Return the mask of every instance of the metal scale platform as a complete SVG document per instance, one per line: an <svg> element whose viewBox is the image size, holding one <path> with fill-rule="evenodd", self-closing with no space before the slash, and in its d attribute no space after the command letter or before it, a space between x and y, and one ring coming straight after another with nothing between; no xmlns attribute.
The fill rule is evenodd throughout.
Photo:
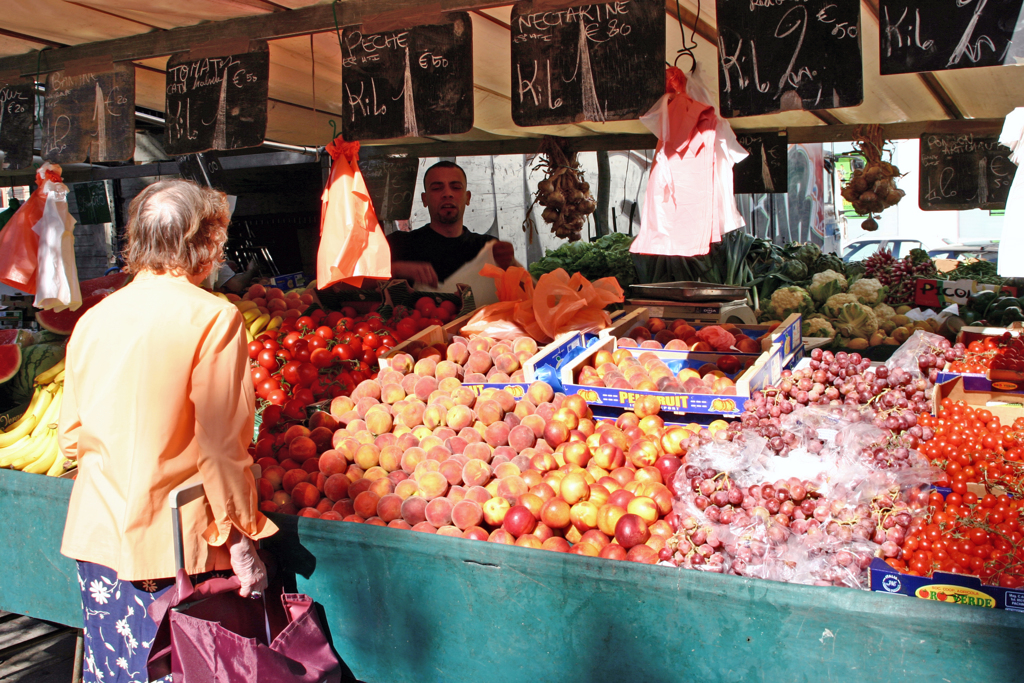
<svg viewBox="0 0 1024 683"><path fill-rule="evenodd" d="M710 324L742 324L753 325L757 323L754 312L747 303L746 296L748 288L697 282L682 281L630 286L631 297L625 301L626 313L641 308L646 308L651 316L669 319L684 319L691 322Z"/></svg>

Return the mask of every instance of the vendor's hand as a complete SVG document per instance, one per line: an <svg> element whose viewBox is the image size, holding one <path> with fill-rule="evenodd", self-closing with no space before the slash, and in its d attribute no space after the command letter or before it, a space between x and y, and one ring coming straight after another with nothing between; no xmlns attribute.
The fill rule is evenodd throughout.
<svg viewBox="0 0 1024 683"><path fill-rule="evenodd" d="M438 277L432 265L427 262L396 261L392 263L392 277L409 280L414 283L434 287L438 287Z"/></svg>
<svg viewBox="0 0 1024 683"><path fill-rule="evenodd" d="M241 587L238 593L243 597L248 597L253 593L261 593L267 588L268 580L265 565L259 557L251 540L240 533L237 529L233 529L227 542L230 555L230 563L235 574L241 580Z"/></svg>
<svg viewBox="0 0 1024 683"><path fill-rule="evenodd" d="M506 269L510 267L514 258L514 248L511 243L500 241L494 243L493 251L493 255L495 263L499 268Z"/></svg>

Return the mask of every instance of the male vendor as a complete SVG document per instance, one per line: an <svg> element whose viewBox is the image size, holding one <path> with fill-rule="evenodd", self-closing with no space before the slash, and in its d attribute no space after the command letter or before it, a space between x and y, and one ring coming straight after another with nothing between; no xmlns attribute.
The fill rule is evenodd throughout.
<svg viewBox="0 0 1024 683"><path fill-rule="evenodd" d="M463 215L472 195L466 188L466 174L460 166L450 161L441 161L430 167L424 177L424 189L421 198L429 213L431 223L409 232L395 232L387 236L391 252L393 277L405 279L417 284L433 287L446 280L462 266L476 257L488 242L496 239L492 236L474 233L464 228ZM514 249L511 243L497 241L493 248L495 264L502 268L508 268L514 260Z"/></svg>

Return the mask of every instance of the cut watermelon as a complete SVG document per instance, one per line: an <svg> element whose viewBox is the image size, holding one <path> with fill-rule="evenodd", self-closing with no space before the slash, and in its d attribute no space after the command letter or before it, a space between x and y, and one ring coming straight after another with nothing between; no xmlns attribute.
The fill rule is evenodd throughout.
<svg viewBox="0 0 1024 683"><path fill-rule="evenodd" d="M22 363L22 351L20 346L16 344L5 344L0 347L0 383L6 382L17 375Z"/></svg>
<svg viewBox="0 0 1024 683"><path fill-rule="evenodd" d="M117 272L110 275L81 282L80 287L83 299L80 307L73 311L69 309L57 312L51 310L39 311L35 313L36 320L41 327L54 333L67 336L71 334L75 325L85 312L108 295L126 285L131 278L130 274Z"/></svg>

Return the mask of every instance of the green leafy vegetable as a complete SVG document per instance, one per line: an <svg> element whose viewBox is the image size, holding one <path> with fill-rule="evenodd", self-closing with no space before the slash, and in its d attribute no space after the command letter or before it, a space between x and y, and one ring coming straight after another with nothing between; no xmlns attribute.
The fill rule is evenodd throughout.
<svg viewBox="0 0 1024 683"><path fill-rule="evenodd" d="M629 248L633 238L621 233L613 233L602 237L592 243L582 241L567 243L553 250L548 250L544 258L530 264L528 270L534 278L562 267L569 273L579 272L590 281L606 277L615 277L624 289L638 281L636 269Z"/></svg>

